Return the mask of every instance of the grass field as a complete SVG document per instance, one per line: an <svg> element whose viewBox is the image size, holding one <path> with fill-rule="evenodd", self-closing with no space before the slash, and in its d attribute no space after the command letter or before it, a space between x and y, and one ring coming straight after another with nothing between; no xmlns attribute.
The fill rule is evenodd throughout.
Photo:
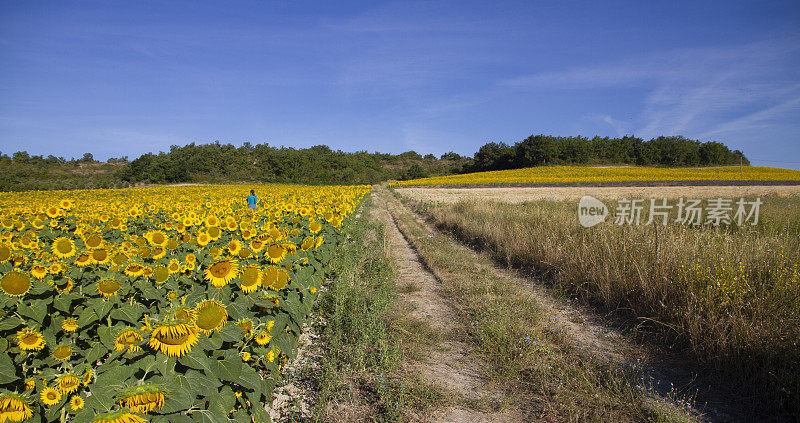
<svg viewBox="0 0 800 423"><path fill-rule="evenodd" d="M576 211L577 201L543 201L514 204L487 201L481 198L448 204L420 203L418 210L439 226L453 232L463 240L489 250L498 261L506 265L535 271L563 291L579 295L608 309L619 310L668 344L676 340L701 361L713 366L740 385L742 395L756 395L766 404L796 413L800 408L800 354L800 274L800 197L764 197L758 226L735 228L691 227L675 225L619 226L608 223L589 229L579 226Z"/></svg>
<svg viewBox="0 0 800 423"><path fill-rule="evenodd" d="M741 169L737 166L692 168L671 168L627 166L621 167L557 166L541 166L536 167L424 178L397 182L398 186L456 185L531 184L577 183L662 181L800 181L800 171L769 167L747 166Z"/></svg>

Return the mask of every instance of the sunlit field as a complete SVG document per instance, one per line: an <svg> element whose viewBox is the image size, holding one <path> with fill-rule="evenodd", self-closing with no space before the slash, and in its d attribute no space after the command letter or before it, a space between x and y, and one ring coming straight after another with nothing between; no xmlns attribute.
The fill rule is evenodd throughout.
<svg viewBox="0 0 800 423"><path fill-rule="evenodd" d="M140 189L0 193L0 421L18 422L36 416L34 421L97 421L112 422L171 421L175 418L216 421L267 421L264 404L269 402L283 362L295 355L297 337L315 299L332 255L347 235L350 218L370 186L222 185L144 188ZM260 198L257 211L246 208L244 199L252 187Z"/></svg>
<svg viewBox="0 0 800 423"><path fill-rule="evenodd" d="M800 171L794 170L768 167L748 166L741 168L737 166L690 168L669 168L625 166L621 167L559 166L541 166L518 169L482 172L407 180L395 184L401 186L450 185L537 184L564 183L621 182L652 181L701 181L705 180L718 181L800 181Z"/></svg>
<svg viewBox="0 0 800 423"><path fill-rule="evenodd" d="M440 227L451 231L464 241L488 250L501 264L533 271L557 288L631 317L636 325L667 343L682 345L695 356L737 381L733 389L751 393L756 390L770 406L787 406L796 411L800 408L799 382L800 306L800 197L763 197L758 225L690 226L671 222L665 226L658 224L644 225L648 218L646 210L639 225L616 225L611 220L589 229L579 226L576 201L542 201L511 204L477 198L451 203L418 203L418 210Z"/></svg>

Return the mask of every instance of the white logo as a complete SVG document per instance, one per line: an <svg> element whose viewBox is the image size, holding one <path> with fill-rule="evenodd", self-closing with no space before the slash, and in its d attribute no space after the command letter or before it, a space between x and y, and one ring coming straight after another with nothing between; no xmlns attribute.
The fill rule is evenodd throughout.
<svg viewBox="0 0 800 423"><path fill-rule="evenodd" d="M609 213L608 208L600 200L588 195L581 198L578 205L578 216L580 224L585 227L591 227L605 221L605 220Z"/></svg>

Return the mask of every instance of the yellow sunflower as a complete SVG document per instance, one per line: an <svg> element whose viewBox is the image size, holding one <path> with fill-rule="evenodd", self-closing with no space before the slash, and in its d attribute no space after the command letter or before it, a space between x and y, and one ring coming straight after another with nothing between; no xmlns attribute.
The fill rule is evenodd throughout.
<svg viewBox="0 0 800 423"><path fill-rule="evenodd" d="M57 404L61 400L62 394L55 389L49 387L45 387L42 391L40 395L40 399L45 405L50 406Z"/></svg>
<svg viewBox="0 0 800 423"><path fill-rule="evenodd" d="M269 259L272 263L280 263L285 257L287 252L282 245L278 244L271 244L267 249L266 254Z"/></svg>
<svg viewBox="0 0 800 423"><path fill-rule="evenodd" d="M68 345L62 344L53 349L51 356L59 361L65 361L69 359L72 354L72 348Z"/></svg>
<svg viewBox="0 0 800 423"><path fill-rule="evenodd" d="M221 236L222 232L221 232L220 228L216 227L209 227L206 232L208 234L212 241L214 241L218 240Z"/></svg>
<svg viewBox="0 0 800 423"><path fill-rule="evenodd" d="M193 324L197 314L196 310L194 308L180 307L174 311L174 315L176 319L183 320L188 323Z"/></svg>
<svg viewBox="0 0 800 423"><path fill-rule="evenodd" d="M168 266L167 264L167 268L170 274L174 274L179 272L180 270L180 262L175 258L174 258L170 260Z"/></svg>
<svg viewBox="0 0 800 423"><path fill-rule="evenodd" d="M30 271L31 275L38 279L41 279L48 274L48 267L40 264L36 264L32 266Z"/></svg>
<svg viewBox="0 0 800 423"><path fill-rule="evenodd" d="M263 284L275 290L279 290L284 288L288 283L290 279L288 274L285 269L273 266L270 266L265 270L264 275L265 279Z"/></svg>
<svg viewBox="0 0 800 423"><path fill-rule="evenodd" d="M304 240L301 245L301 250L303 251L307 251L313 247L314 247L315 243L314 237L310 236L309 236L304 239Z"/></svg>
<svg viewBox="0 0 800 423"><path fill-rule="evenodd" d="M257 264L253 264L243 269L239 277L241 281L240 286L241 290L246 293L250 293L256 291L261 285L263 274L260 270Z"/></svg>
<svg viewBox="0 0 800 423"><path fill-rule="evenodd" d="M59 391L63 394L69 394L75 392L78 388L81 382L79 378L75 374L71 373L66 373L59 376L56 381L58 386Z"/></svg>
<svg viewBox="0 0 800 423"><path fill-rule="evenodd" d="M41 350L45 346L46 342L40 333L34 329L29 327L26 327L16 333L17 343L21 350Z"/></svg>
<svg viewBox="0 0 800 423"><path fill-rule="evenodd" d="M85 402L82 397L78 396L80 395L76 395L71 398L70 402L70 406L72 411L76 411L80 410L84 407L85 403Z"/></svg>
<svg viewBox="0 0 800 423"><path fill-rule="evenodd" d="M237 327L238 325L242 330L242 335L248 335L252 329L253 327L253 322L250 318L246 318L240 320L235 323Z"/></svg>
<svg viewBox="0 0 800 423"><path fill-rule="evenodd" d="M93 261L91 253L87 251L85 251L81 253L74 259L74 263L76 266L83 267L87 266L93 263Z"/></svg>
<svg viewBox="0 0 800 423"><path fill-rule="evenodd" d="M77 321L74 319L66 319L62 324L62 329L63 329L68 332L72 332L78 329Z"/></svg>
<svg viewBox="0 0 800 423"><path fill-rule="evenodd" d="M127 276L132 277L136 277L140 276L144 274L145 268L142 264L134 262L130 262L125 268L124 272Z"/></svg>
<svg viewBox="0 0 800 423"><path fill-rule="evenodd" d="M222 287L228 283L238 275L238 263L236 259L232 258L227 259L217 260L213 264L206 268L204 272L206 280L209 280L216 287Z"/></svg>
<svg viewBox="0 0 800 423"><path fill-rule="evenodd" d="M117 251L111 255L111 261L115 264L117 265L121 265L125 263L130 260L130 256L125 253L126 252L121 251Z"/></svg>
<svg viewBox="0 0 800 423"><path fill-rule="evenodd" d="M311 221L309 225L309 229L312 234L316 234L320 232L322 228L321 224L315 221Z"/></svg>
<svg viewBox="0 0 800 423"><path fill-rule="evenodd" d="M12 271L3 276L0 280L0 288L6 295L20 297L26 293L27 293L31 286L31 280L27 273L24 273L16 271Z"/></svg>
<svg viewBox="0 0 800 423"><path fill-rule="evenodd" d="M58 237L52 242L51 249L54 254L60 258L65 258L72 257L76 252L74 241L65 237Z"/></svg>
<svg viewBox="0 0 800 423"><path fill-rule="evenodd" d="M167 397L167 393L165 389L159 386L153 385L141 385L125 389L116 396L116 400L120 406L125 407L133 411L147 414L157 407L160 411L163 407L165 398Z"/></svg>
<svg viewBox="0 0 800 423"><path fill-rule="evenodd" d="M30 407L27 396L9 392L0 393L0 422L4 422L7 420L13 422L19 422L31 418L33 415L33 411Z"/></svg>
<svg viewBox="0 0 800 423"><path fill-rule="evenodd" d="M102 236L96 233L92 233L84 237L83 240L87 248L91 249L100 248L104 243Z"/></svg>
<svg viewBox="0 0 800 423"><path fill-rule="evenodd" d="M165 246L169 238L163 232L159 231L151 231L146 237L151 244L155 246Z"/></svg>
<svg viewBox="0 0 800 423"><path fill-rule="evenodd" d="M228 316L227 310L224 305L216 301L208 300L201 303L195 307L195 317L194 322L198 329L202 331L205 335L210 335L212 331L221 329L226 323Z"/></svg>
<svg viewBox="0 0 800 423"><path fill-rule="evenodd" d="M88 386L89 383L91 383L94 373L92 369L87 369L82 378L82 383L84 387Z"/></svg>
<svg viewBox="0 0 800 423"><path fill-rule="evenodd" d="M121 410L114 412L97 415L92 421L92 423L146 423L148 421L126 410Z"/></svg>
<svg viewBox="0 0 800 423"><path fill-rule="evenodd" d="M110 262L111 256L108 250L104 248L98 248L93 250L92 251L92 259L94 263L100 264L104 264Z"/></svg>
<svg viewBox="0 0 800 423"><path fill-rule="evenodd" d="M105 298L109 298L116 295L121 288L121 284L113 279L107 278L100 280L97 284L97 289L100 294L102 294Z"/></svg>
<svg viewBox="0 0 800 423"><path fill-rule="evenodd" d="M205 246L211 241L211 237L205 232L200 232L195 238L199 246Z"/></svg>
<svg viewBox="0 0 800 423"><path fill-rule="evenodd" d="M170 270L165 266L158 266L153 269L153 275L156 283L160 284L165 282L169 278L170 274Z"/></svg>
<svg viewBox="0 0 800 423"><path fill-rule="evenodd" d="M71 291L74 286L74 281L70 278L64 278L53 282L55 288L61 293L67 293Z"/></svg>
<svg viewBox="0 0 800 423"><path fill-rule="evenodd" d="M139 345L143 340L142 335L135 330L130 328L125 328L115 337L114 344L116 351L123 351L127 348L130 353L140 352L141 348Z"/></svg>
<svg viewBox="0 0 800 423"><path fill-rule="evenodd" d="M227 248L231 255L237 255L242 248L242 242L235 238L230 241L228 246Z"/></svg>
<svg viewBox="0 0 800 423"><path fill-rule="evenodd" d="M259 331L255 333L254 338L255 342L259 345L267 345L270 341L272 337L268 332L263 331Z"/></svg>
<svg viewBox="0 0 800 423"><path fill-rule="evenodd" d="M174 322L163 322L152 328L151 336L148 344L152 348L170 356L179 357L191 351L191 348L197 343L198 339L197 328L182 321Z"/></svg>
<svg viewBox="0 0 800 423"><path fill-rule="evenodd" d="M10 247L6 245L0 245L0 263L4 263L8 261L11 258L12 252Z"/></svg>
<svg viewBox="0 0 800 423"><path fill-rule="evenodd" d="M249 244L250 249L254 252L259 252L263 249L265 244L261 241L258 239L252 239Z"/></svg>
<svg viewBox="0 0 800 423"><path fill-rule="evenodd" d="M316 241L315 246L315 248L319 248L322 245L323 241L323 236L319 236Z"/></svg>

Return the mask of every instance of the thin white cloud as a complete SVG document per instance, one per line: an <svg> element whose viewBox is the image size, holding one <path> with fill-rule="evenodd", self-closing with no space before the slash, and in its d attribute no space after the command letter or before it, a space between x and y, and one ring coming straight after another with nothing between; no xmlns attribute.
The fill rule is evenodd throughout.
<svg viewBox="0 0 800 423"><path fill-rule="evenodd" d="M701 137L706 137L733 132L770 127L780 123L775 120L789 115L795 125L800 125L800 96L778 104L721 124L711 130L701 134Z"/></svg>
<svg viewBox="0 0 800 423"><path fill-rule="evenodd" d="M605 89L614 88L647 90L648 94L642 99L643 107L632 128L637 134L646 138L661 135L681 134L688 136L706 136L743 125L757 124L757 120L792 108L796 97L797 58L800 51L800 38L791 37L741 45L715 48L697 48L654 53L646 56L622 60L618 62L571 68L558 72L549 72L512 78L500 82L498 86L532 90L549 89Z"/></svg>
<svg viewBox="0 0 800 423"><path fill-rule="evenodd" d="M629 129L629 125L625 122L614 118L607 114L588 114L583 117L595 122L604 123L608 125L613 128L617 136L622 136L628 133Z"/></svg>

